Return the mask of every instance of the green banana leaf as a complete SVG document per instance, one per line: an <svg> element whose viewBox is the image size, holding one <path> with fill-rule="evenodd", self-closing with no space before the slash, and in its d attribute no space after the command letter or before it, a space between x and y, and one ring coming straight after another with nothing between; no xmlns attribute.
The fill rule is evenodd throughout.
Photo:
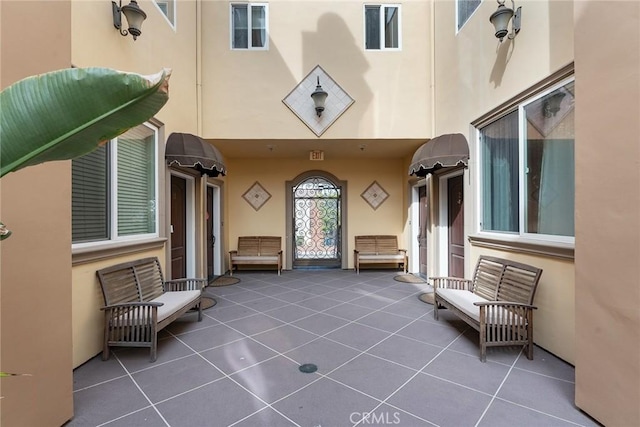
<svg viewBox="0 0 640 427"><path fill-rule="evenodd" d="M52 72L24 79L8 87L0 93L0 177L19 169L49 161L73 159L93 151L101 144L144 122L156 114L168 100L168 81L171 71L165 70L151 76L122 72L106 68L71 68Z"/></svg>

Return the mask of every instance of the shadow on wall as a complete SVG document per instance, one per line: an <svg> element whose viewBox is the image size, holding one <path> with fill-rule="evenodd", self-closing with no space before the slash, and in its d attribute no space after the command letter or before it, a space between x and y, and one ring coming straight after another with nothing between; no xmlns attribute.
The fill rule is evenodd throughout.
<svg viewBox="0 0 640 427"><path fill-rule="evenodd" d="M515 47L515 40L505 38L501 44L496 38L496 43L498 43L496 57L490 76L490 81L494 84L494 88L501 86L502 81L507 64L512 56L513 50Z"/></svg>
<svg viewBox="0 0 640 427"><path fill-rule="evenodd" d="M365 79L365 73L369 70L370 66L363 53L364 46L359 44L342 17L334 13L326 13L319 18L316 32L305 32L302 37L303 45L303 66L302 75L306 75L318 64L334 79L337 84L356 101L336 122L345 133L352 137L357 137L366 112L373 98L373 94Z"/></svg>

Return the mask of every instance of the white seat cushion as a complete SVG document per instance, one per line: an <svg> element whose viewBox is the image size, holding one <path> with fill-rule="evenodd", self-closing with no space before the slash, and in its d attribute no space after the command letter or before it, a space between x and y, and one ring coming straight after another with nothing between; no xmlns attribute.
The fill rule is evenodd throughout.
<svg viewBox="0 0 640 427"><path fill-rule="evenodd" d="M174 313L175 311L184 306L191 303L195 304L198 298L202 293L198 290L191 290L185 291L166 292L162 295L152 300L152 302L159 302L164 303L162 306L158 307L158 322L160 322Z"/></svg>
<svg viewBox="0 0 640 427"><path fill-rule="evenodd" d="M232 259L234 261L245 261L249 262L260 261L265 261L278 262L279 258L276 254L275 256L270 255L266 255L264 256L233 256Z"/></svg>
<svg viewBox="0 0 640 427"><path fill-rule="evenodd" d="M466 314L470 317L479 322L480 307L473 304L476 302L487 302L489 301L467 290L449 289L441 289L436 289L437 295L445 299L455 307ZM501 307L493 309L491 313L487 312L486 324L507 324L520 323L519 316L513 316L515 315L504 308ZM509 318L510 322L505 321Z"/></svg>
<svg viewBox="0 0 640 427"><path fill-rule="evenodd" d="M359 260L361 261L365 261L369 260L373 261L394 260L400 260L400 261L404 260L404 255L399 254L397 255L391 254L383 255L385 254L380 255L376 255L360 254L359 256Z"/></svg>

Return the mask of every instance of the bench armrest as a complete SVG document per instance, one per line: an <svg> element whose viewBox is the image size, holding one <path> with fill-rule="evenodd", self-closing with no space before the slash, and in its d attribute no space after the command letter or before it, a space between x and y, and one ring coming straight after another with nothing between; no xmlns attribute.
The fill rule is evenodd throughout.
<svg viewBox="0 0 640 427"><path fill-rule="evenodd" d="M398 249L399 252L402 252L406 254L407 253L407 249Z"/></svg>
<svg viewBox="0 0 640 427"><path fill-rule="evenodd" d="M201 278L181 278L179 279L174 279L165 281L164 286L165 292L179 291L194 290L198 290L202 291L206 287L208 283L207 279Z"/></svg>
<svg viewBox="0 0 640 427"><path fill-rule="evenodd" d="M431 280L433 284L434 290L439 288L448 289L471 290L472 281L468 279L453 277L430 277L429 280Z"/></svg>
<svg viewBox="0 0 640 427"><path fill-rule="evenodd" d="M513 302L505 301L487 301L485 302L474 302L473 304L481 307L485 306L490 306L513 307L519 307L531 309L537 309L537 307L535 306L522 303Z"/></svg>
<svg viewBox="0 0 640 427"><path fill-rule="evenodd" d="M101 311L110 310L120 308L143 307L159 307L165 304L161 302L129 302L127 303L121 303L109 305L100 308Z"/></svg>
<svg viewBox="0 0 640 427"><path fill-rule="evenodd" d="M237 250L231 250L233 251L229 251L230 256L231 255L235 255L237 254Z"/></svg>

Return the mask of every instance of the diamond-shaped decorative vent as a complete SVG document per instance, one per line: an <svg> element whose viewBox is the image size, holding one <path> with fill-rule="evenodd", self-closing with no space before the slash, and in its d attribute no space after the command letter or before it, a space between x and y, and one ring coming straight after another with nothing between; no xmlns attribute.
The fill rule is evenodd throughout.
<svg viewBox="0 0 640 427"><path fill-rule="evenodd" d="M385 200L390 196L388 194L375 180L360 196L375 210L381 205L383 204Z"/></svg>
<svg viewBox="0 0 640 427"><path fill-rule="evenodd" d="M355 102L318 64L283 100L283 103L312 131L318 136L320 136ZM318 78L322 87L328 94L325 104L325 109L320 117L317 115L311 95L316 88Z"/></svg>

